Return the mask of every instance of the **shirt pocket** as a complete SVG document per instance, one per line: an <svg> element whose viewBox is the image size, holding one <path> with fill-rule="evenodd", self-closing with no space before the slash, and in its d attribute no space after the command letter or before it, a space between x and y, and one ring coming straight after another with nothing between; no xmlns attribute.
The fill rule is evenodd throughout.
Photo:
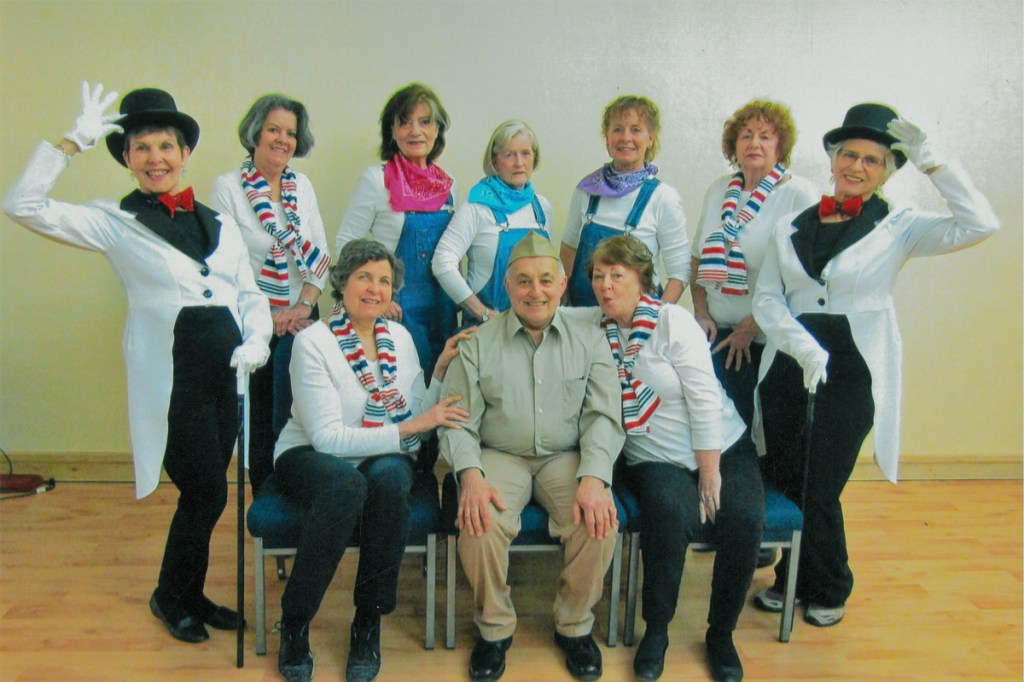
<svg viewBox="0 0 1024 682"><path fill-rule="evenodd" d="M563 380L562 384L561 399L561 413L564 417L567 423L572 424L574 428L578 426L578 421L586 391L587 384L587 380L586 376L577 377L571 376Z"/></svg>

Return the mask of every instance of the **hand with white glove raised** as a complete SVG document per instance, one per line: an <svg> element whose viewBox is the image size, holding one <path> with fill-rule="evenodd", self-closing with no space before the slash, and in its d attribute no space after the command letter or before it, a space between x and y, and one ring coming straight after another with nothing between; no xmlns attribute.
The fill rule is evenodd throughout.
<svg viewBox="0 0 1024 682"><path fill-rule="evenodd" d="M797 360L803 371L803 376L805 388L809 391L815 392L819 384L824 384L827 380L827 373L826 371L829 355L824 349L817 347L815 349L802 355Z"/></svg>
<svg viewBox="0 0 1024 682"><path fill-rule="evenodd" d="M892 145L892 149L903 152L912 163L923 173L928 173L943 165L941 155L928 140L926 135L919 127L903 118L891 120L887 127L889 133L899 141Z"/></svg>
<svg viewBox="0 0 1024 682"><path fill-rule="evenodd" d="M100 83L90 92L89 84L83 80L82 87L82 111L76 119L71 130L64 135L65 139L72 141L82 152L95 147L98 142L112 132L123 132L122 127L113 122L122 116L118 114L104 114L104 112L118 97L118 92L111 92L101 99L104 87Z"/></svg>
<svg viewBox="0 0 1024 682"><path fill-rule="evenodd" d="M249 340L236 348L233 353L230 362L230 367L238 369L245 373L251 373L266 363L269 357L269 346L265 343L254 340Z"/></svg>

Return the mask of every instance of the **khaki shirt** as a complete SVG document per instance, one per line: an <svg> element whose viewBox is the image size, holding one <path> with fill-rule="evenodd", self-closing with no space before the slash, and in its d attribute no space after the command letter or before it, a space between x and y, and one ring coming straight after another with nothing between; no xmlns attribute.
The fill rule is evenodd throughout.
<svg viewBox="0 0 1024 682"><path fill-rule="evenodd" d="M481 446L524 457L534 457L579 450L582 459L576 477L593 476L610 485L613 464L621 450L625 437L621 422L621 396L616 368L603 332L588 321L565 318L558 311L537 346L514 313L508 311L481 327L471 338L460 343L460 353L448 367L441 396L459 395L470 416L463 429L439 429L441 453L456 471L481 467Z"/></svg>

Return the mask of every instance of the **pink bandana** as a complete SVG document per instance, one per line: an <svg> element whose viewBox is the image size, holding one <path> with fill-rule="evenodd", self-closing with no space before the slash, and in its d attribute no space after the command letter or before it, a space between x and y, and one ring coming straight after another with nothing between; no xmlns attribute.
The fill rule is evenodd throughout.
<svg viewBox="0 0 1024 682"><path fill-rule="evenodd" d="M410 161L399 152L384 165L384 184L389 194L389 202L392 209L397 212L434 212L440 210L447 200L453 181L438 165L430 163L426 168L422 168Z"/></svg>

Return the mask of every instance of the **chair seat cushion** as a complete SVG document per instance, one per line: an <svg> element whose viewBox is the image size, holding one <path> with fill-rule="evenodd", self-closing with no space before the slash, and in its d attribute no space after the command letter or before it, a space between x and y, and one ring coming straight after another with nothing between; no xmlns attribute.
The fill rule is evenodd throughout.
<svg viewBox="0 0 1024 682"><path fill-rule="evenodd" d="M256 498L247 511L247 526L252 536L263 538L265 548L291 548L297 546L302 531L302 516L300 507L288 499L283 493L276 474L272 473L266 480ZM411 523L407 545L424 545L428 535L439 532L441 519L437 480L433 473L428 471L419 471L413 485L411 503ZM359 546L359 528L358 525L348 546Z"/></svg>
<svg viewBox="0 0 1024 682"><path fill-rule="evenodd" d="M512 543L513 546L522 545L551 545L558 544L558 540L550 536L548 529L549 517L547 511L535 501L531 501L523 510L521 517L521 527L519 533ZM442 502L442 514L444 531L450 535L458 535L459 531L455 524L458 507L458 493L454 475L449 473L443 479ZM613 494L621 531L626 526L626 510L619 498Z"/></svg>

